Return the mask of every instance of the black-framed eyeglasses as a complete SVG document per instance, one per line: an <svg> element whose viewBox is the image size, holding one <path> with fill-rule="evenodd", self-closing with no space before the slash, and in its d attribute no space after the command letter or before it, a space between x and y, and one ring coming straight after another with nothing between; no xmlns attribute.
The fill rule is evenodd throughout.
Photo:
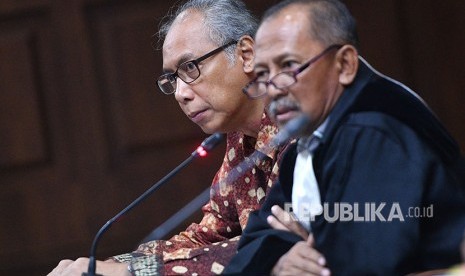
<svg viewBox="0 0 465 276"><path fill-rule="evenodd" d="M172 94L176 92L176 81L178 77L183 81L188 84L193 82L199 77L201 73L199 67L200 62L220 52L230 46L237 43L236 39L229 42L219 47L196 59L184 62L178 66L177 70L173 73L167 73L160 76L157 81L159 87L162 92L167 95Z"/></svg>
<svg viewBox="0 0 465 276"><path fill-rule="evenodd" d="M297 82L297 75L306 69L313 63L322 57L327 53L334 49L339 49L344 45L333 44L325 49L319 54L309 60L303 64L298 68L294 70L281 72L266 81L262 81L257 78L246 85L242 90L249 98L254 99L262 97L266 95L269 85L273 85L277 89L282 89L290 86Z"/></svg>

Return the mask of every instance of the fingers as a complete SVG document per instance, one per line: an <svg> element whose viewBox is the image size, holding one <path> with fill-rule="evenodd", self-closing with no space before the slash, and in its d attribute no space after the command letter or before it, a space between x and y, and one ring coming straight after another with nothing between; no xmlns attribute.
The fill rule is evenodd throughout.
<svg viewBox="0 0 465 276"><path fill-rule="evenodd" d="M74 275L79 276L84 272L86 271L88 266L89 260L88 258L78 258L78 259L74 261L70 260L62 260L55 269L51 270L53 271L48 274L48 276L60 276L64 275L68 276L72 276Z"/></svg>
<svg viewBox="0 0 465 276"><path fill-rule="evenodd" d="M322 266L326 265L326 261L323 255L311 246L309 246L308 241L304 241L306 242L300 242L295 245L295 253L301 256L300 257L300 258L305 259L313 263L315 263L321 266ZM313 236L309 235L309 239L313 239Z"/></svg>
<svg viewBox="0 0 465 276"><path fill-rule="evenodd" d="M289 225L297 220L292 214L283 210L280 206L276 205L273 205L271 209L272 214L282 223L285 225Z"/></svg>
<svg viewBox="0 0 465 276"><path fill-rule="evenodd" d="M268 216L267 220L271 227L275 229L289 231L295 234L300 236L303 240L307 240L308 233L306 229L298 222L293 215L285 211L280 207L278 205L274 205L271 209L273 216Z"/></svg>
<svg viewBox="0 0 465 276"><path fill-rule="evenodd" d="M70 260L65 260L61 261L58 265L53 271L48 274L48 276L81 276L83 272L87 272L89 264L89 258L80 257L74 261ZM127 263L120 263L112 261L104 262L106 261L97 261L96 266L96 273L102 275L128 275Z"/></svg>
<svg viewBox="0 0 465 276"><path fill-rule="evenodd" d="M330 275L329 269L325 268L326 261L323 255L315 249L309 246L307 242L299 242L294 246L293 250L289 251L289 252L293 251L291 257L294 261L293 265L298 269L307 272L318 275Z"/></svg>
<svg viewBox="0 0 465 276"><path fill-rule="evenodd" d="M74 262L73 261L68 259L66 259L59 262L59 264L46 276L57 276L61 275L64 270L70 265Z"/></svg>
<svg viewBox="0 0 465 276"><path fill-rule="evenodd" d="M275 217L270 215L270 216L267 217L267 221L270 226L274 229L279 230L289 231L289 229L284 225Z"/></svg>
<svg viewBox="0 0 465 276"><path fill-rule="evenodd" d="M323 266L326 265L326 261L323 255L317 251L315 249L316 254L311 257L312 260L316 261L319 265ZM310 233L307 238L306 243L308 246L313 248L314 246L314 237L312 233Z"/></svg>
<svg viewBox="0 0 465 276"><path fill-rule="evenodd" d="M308 236L306 241L309 246L313 247L314 245L314 238L312 233L311 232Z"/></svg>
<svg viewBox="0 0 465 276"><path fill-rule="evenodd" d="M326 262L323 256L317 251L309 246L308 246L307 242L299 242L291 248L286 254L281 257L273 269L273 274L278 275L322 275L326 276L330 275L329 269L324 266Z"/></svg>

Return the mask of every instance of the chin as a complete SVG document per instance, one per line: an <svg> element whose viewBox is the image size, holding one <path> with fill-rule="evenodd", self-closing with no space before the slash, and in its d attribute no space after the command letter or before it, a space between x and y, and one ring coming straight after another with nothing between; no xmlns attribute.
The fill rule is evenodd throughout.
<svg viewBox="0 0 465 276"><path fill-rule="evenodd" d="M199 125L203 132L207 134L212 134L216 132L224 132L218 125L214 125L210 123L211 124L205 124Z"/></svg>
<svg viewBox="0 0 465 276"><path fill-rule="evenodd" d="M215 130L213 130L209 128L202 126L201 127L202 131L207 134L211 134L215 133Z"/></svg>
<svg viewBox="0 0 465 276"><path fill-rule="evenodd" d="M293 116L291 117L287 116L284 118L277 119L276 116L274 120L276 122L279 128L280 128L284 127L287 123L296 117L297 116Z"/></svg>

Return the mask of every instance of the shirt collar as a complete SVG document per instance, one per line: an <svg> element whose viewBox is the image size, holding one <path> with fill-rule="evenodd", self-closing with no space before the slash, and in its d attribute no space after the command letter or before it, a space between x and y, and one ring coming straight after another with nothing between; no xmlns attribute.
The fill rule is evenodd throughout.
<svg viewBox="0 0 465 276"><path fill-rule="evenodd" d="M316 149L319 145L320 143L329 120L329 117L325 119L325 121L309 136L300 138L297 143L297 153L306 152L313 154Z"/></svg>

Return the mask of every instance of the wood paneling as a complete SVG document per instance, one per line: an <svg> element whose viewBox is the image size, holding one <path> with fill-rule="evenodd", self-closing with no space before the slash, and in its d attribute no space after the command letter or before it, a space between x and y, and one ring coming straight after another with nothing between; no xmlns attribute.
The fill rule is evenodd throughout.
<svg viewBox="0 0 465 276"><path fill-rule="evenodd" d="M158 1L82 0L57 1L35 0L1 0L0 8L0 226L0 275L45 275L63 258L74 258L87 255L93 236L106 221L186 158L206 135L184 116L173 97L162 95L156 87L155 78L159 75L162 61L160 51L154 50L152 45L159 21L171 4ZM431 0L386 0L367 1L347 0L347 4L358 20L362 55L379 71L402 81L422 95L465 150L464 105L465 72L461 69L465 45L464 26L465 2L450 0L438 2ZM222 159L223 144L207 159L197 160L131 213L112 227L103 238L97 253L98 259L132 250L141 239L209 185ZM259 15L271 2L248 0L247 4Z"/></svg>
<svg viewBox="0 0 465 276"><path fill-rule="evenodd" d="M465 118L465 96L462 92L465 86L465 72L461 67L463 56L461 49L465 49L465 33L462 27L465 23L465 3L451 0L439 2L430 0L424 1L420 0L404 1L400 0L382 1L368 1L362 5L356 0L347 0L346 2L357 20L361 43L361 53L379 71L404 83L424 98L430 107L437 115L458 142L465 153L465 130L462 125Z"/></svg>
<svg viewBox="0 0 465 276"><path fill-rule="evenodd" d="M113 146L110 150L113 156L119 155L123 152L131 154L143 151L150 151L165 145L168 141L176 143L182 141L187 137L198 136L199 130L196 126L184 118L172 96L164 96L156 89L156 77L161 74L161 57L153 54L152 37L156 30L154 19L162 17L162 11L154 12L147 3L136 4L88 6L87 11L87 23L92 39L90 44L93 51L94 63L97 70L97 79L99 84L102 107L106 121L108 143Z"/></svg>
<svg viewBox="0 0 465 276"><path fill-rule="evenodd" d="M160 73L161 57L151 46L158 19L169 6L151 1L73 1L3 1L0 5L0 151L0 211L0 275L45 275L63 258L75 258L88 255L91 242L98 229L110 218L186 158L206 135L185 117L172 96L164 96L156 88L155 77ZM222 145L207 159L197 160L124 219L118 222L103 238L96 254L100 258L132 250L141 239L209 185L222 158Z"/></svg>
<svg viewBox="0 0 465 276"><path fill-rule="evenodd" d="M0 165L2 169L39 164L45 165L52 157L47 143L47 129L43 99L46 88L42 82L42 76L46 73L39 57L41 53L39 48L44 41L40 41L41 34L44 30L42 22L45 16L44 14L36 14L24 20L10 20L0 25L0 34L2 38L0 42L0 74L1 78L0 83L0 128Z"/></svg>

